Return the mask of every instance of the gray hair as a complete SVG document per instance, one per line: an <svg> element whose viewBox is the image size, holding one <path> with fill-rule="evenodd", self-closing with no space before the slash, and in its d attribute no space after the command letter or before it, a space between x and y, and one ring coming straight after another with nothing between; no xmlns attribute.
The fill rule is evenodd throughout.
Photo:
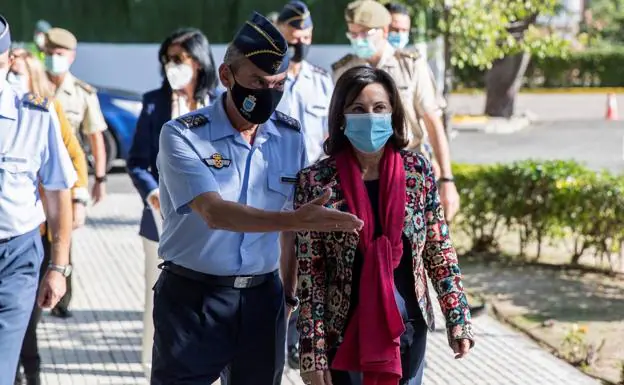
<svg viewBox="0 0 624 385"><path fill-rule="evenodd" d="M233 70L236 70L240 65L246 58L244 54L235 46L231 42L228 46L224 56L223 63L228 66Z"/></svg>

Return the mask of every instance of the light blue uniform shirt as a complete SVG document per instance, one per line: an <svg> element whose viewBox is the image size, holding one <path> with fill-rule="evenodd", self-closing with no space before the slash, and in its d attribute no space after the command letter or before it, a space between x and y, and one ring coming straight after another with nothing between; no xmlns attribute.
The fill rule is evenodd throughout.
<svg viewBox="0 0 624 385"><path fill-rule="evenodd" d="M47 190L60 190L72 188L77 179L77 175L62 139L59 122L54 108L50 104L48 108L30 95L20 95L5 82L0 91L0 239L14 237L28 232L36 228L46 219L38 190L39 182Z"/></svg>
<svg viewBox="0 0 624 385"><path fill-rule="evenodd" d="M306 165L305 146L298 122L278 112L274 113L267 122L259 126L253 145L246 142L240 133L233 128L224 110L223 98L219 98L210 106L198 110L165 124L160 135L160 148L157 160L160 183L161 209L164 218L163 233L160 239L159 255L165 260L199 272L216 275L252 275L268 273L278 269L280 252L279 233L242 233L210 229L203 218L190 209L189 204L195 197L206 192L218 192L223 199L270 211L292 210L296 173Z"/></svg>
<svg viewBox="0 0 624 385"><path fill-rule="evenodd" d="M278 110L297 119L301 124L304 135L308 160L313 163L324 156L323 146L328 130L328 114L329 106L334 87L332 79L328 72L303 60L300 71L297 77L288 74L285 86L285 93L279 106Z"/></svg>

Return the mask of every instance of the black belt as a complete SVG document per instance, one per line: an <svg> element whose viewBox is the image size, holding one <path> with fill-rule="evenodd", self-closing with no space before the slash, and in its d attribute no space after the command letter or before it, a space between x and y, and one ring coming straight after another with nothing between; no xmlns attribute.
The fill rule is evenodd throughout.
<svg viewBox="0 0 624 385"><path fill-rule="evenodd" d="M0 244L3 244L8 242L17 238L17 236L13 236L15 237L10 237L2 239L0 239Z"/></svg>
<svg viewBox="0 0 624 385"><path fill-rule="evenodd" d="M177 265L171 262L163 262L158 267L163 270L185 278L211 285L228 287L240 289L248 288L252 288L260 285L277 276L278 274L277 270L273 272L260 275L238 276L219 276L202 273Z"/></svg>

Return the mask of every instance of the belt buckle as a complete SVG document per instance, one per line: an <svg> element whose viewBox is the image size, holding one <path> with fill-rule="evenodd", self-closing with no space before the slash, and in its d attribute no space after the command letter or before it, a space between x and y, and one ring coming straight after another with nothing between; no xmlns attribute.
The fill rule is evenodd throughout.
<svg viewBox="0 0 624 385"><path fill-rule="evenodd" d="M253 279L253 276L237 276L235 279L234 284L234 288L240 289L244 288L248 288L251 284Z"/></svg>

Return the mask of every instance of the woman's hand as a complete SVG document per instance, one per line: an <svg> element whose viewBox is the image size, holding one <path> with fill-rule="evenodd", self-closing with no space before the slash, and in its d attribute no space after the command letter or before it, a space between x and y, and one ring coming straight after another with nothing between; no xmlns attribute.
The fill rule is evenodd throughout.
<svg viewBox="0 0 624 385"><path fill-rule="evenodd" d="M471 340L467 339L458 339L460 340L455 340L452 345L452 348L455 354L455 359L460 359L468 355L472 345Z"/></svg>
<svg viewBox="0 0 624 385"><path fill-rule="evenodd" d="M303 382L307 385L333 385L330 372L329 370L318 370L313 372L303 373L301 375Z"/></svg>

